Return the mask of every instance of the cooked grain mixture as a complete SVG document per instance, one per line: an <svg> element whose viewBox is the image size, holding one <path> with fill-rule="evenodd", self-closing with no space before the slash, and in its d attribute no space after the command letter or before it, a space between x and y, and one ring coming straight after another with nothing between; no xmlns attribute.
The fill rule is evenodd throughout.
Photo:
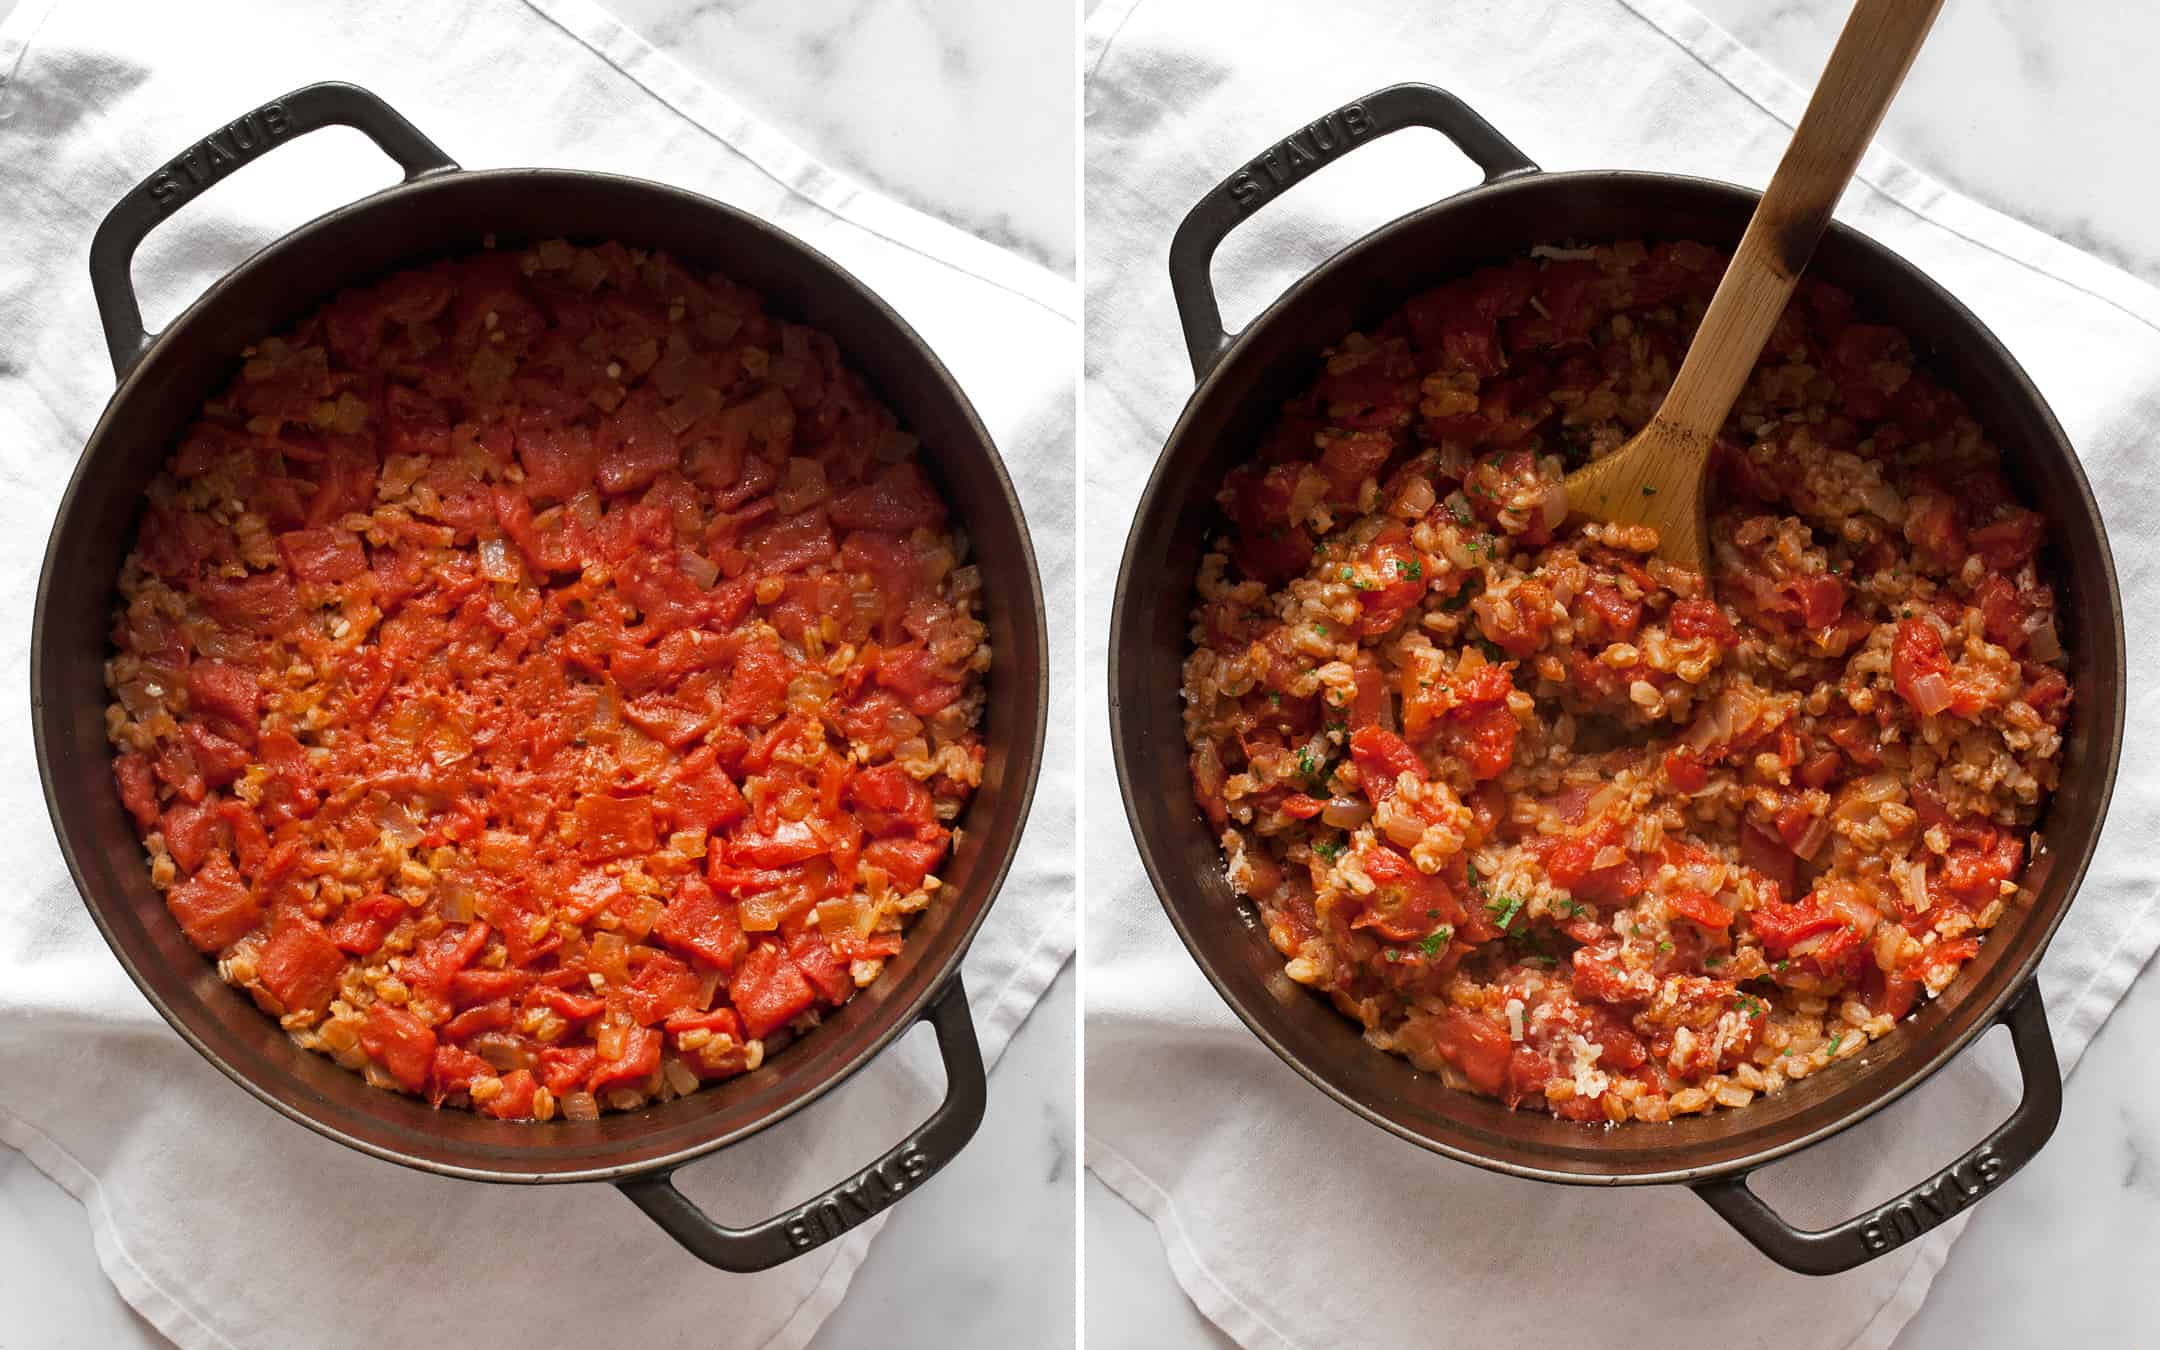
<svg viewBox="0 0 2160 1350"><path fill-rule="evenodd" d="M337 300L258 349L188 431L157 480L120 582L108 721L120 794L145 839L151 877L187 937L299 1042L387 1087L507 1119L594 1118L747 1071L875 978L927 898L983 759L976 727L991 654L976 614L980 580L905 435L822 334L771 317L743 287L613 243L588 250L557 241L413 270Z"/></svg>
<svg viewBox="0 0 2160 1350"><path fill-rule="evenodd" d="M1348 334L1219 496L1232 528L1203 564L1184 686L1194 792L1223 845L1233 886L1257 905L1293 980L1326 994L1381 1047L1470 1090L1579 1121L1652 1121L1746 1103L1859 1050L1953 978L1989 928L2018 908L2031 827L2055 779L2070 698L2051 590L2035 566L2044 521L2021 505L1960 399L1921 373L1899 331L1859 319L1849 294L1803 281L1717 447L1710 578L1653 558L1654 534L1639 527L1567 526L1563 475L1641 428L1661 400L1726 260L1696 243L1624 244L1548 249L1415 296L1372 332Z"/></svg>

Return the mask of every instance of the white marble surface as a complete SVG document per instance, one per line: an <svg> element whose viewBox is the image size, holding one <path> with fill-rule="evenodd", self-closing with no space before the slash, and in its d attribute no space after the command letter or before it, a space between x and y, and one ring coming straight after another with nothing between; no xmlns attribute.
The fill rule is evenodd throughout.
<svg viewBox="0 0 2160 1350"><path fill-rule="evenodd" d="M714 0L602 0L633 27L837 169L898 199L1070 276L1076 252L1076 112L1071 83L1077 66L1077 29L1071 0Z"/></svg>
<svg viewBox="0 0 2160 1350"><path fill-rule="evenodd" d="M2160 181L2149 170L2160 135L2160 108L2149 88L2160 47L2160 5L2117 5L2100 0L1966 0L1948 4L1881 134L1886 143L1923 171L1975 199L2160 285ZM1897 1350L1990 1350L2046 1344L2136 1347L2160 1345L2160 1313L2149 1298L2153 1273L2160 1270L2160 1084L2147 1069L2160 1034L2160 981L2149 970L2115 1011L2068 1082L2061 1126L2036 1161L1977 1210L1921 1309L1896 1342ZM1092 1176L1085 1187L1087 1344L1094 1350L1223 1350L1233 1344L1202 1317L1174 1284L1151 1226ZM1844 0L1692 0L1695 5L1796 82L1811 86L1850 7ZM1945 1160L1974 1141L1945 1140Z"/></svg>
<svg viewBox="0 0 2160 1350"><path fill-rule="evenodd" d="M790 0L603 0L634 29L842 173L1069 276L1073 271L1076 115L1070 85L1077 58L1073 13L1063 0L870 0L810 5ZM1013 1039L991 1078L985 1123L966 1151L918 1194L899 1206L812 1350L1071 1346L1074 1302L1075 980L1069 966ZM119 1297L97 1266L82 1208L18 1153L0 1147L0 1350L133 1350L170 1345ZM2 20L19 0L0 0Z"/></svg>

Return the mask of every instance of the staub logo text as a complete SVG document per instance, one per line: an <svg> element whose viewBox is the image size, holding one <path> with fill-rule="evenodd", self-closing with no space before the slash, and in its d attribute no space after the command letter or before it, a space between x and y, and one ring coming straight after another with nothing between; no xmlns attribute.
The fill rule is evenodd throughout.
<svg viewBox="0 0 2160 1350"><path fill-rule="evenodd" d="M798 1251L807 1250L844 1233L857 1224L887 1208L927 1176L930 1170L929 1158L919 1150L910 1149L894 1157L881 1160L822 1199L798 1212L784 1227L789 1244Z"/></svg>
<svg viewBox="0 0 2160 1350"><path fill-rule="evenodd" d="M2009 1174L2008 1163L1994 1152L1984 1149L1961 1161L1909 1196L1877 1212L1861 1230L1862 1241L1871 1252L1884 1252L1920 1236L1970 1206Z"/></svg>
<svg viewBox="0 0 2160 1350"><path fill-rule="evenodd" d="M269 103L201 139L150 178L147 187L152 200L165 210L172 210L187 197L217 181L223 175L292 132L293 122L283 103Z"/></svg>
<svg viewBox="0 0 2160 1350"><path fill-rule="evenodd" d="M1362 104L1351 104L1314 122L1288 136L1232 176L1227 186L1232 200L1241 211L1248 212L1373 132L1374 120Z"/></svg>

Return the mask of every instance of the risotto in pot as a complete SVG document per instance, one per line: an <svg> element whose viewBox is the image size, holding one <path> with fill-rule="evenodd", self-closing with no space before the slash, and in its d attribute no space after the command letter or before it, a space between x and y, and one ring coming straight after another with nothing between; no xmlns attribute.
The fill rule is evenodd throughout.
<svg viewBox="0 0 2160 1350"><path fill-rule="evenodd" d="M1347 334L1219 493L1230 527L1202 565L1183 689L1193 791L1224 849L1231 884L1257 907L1289 974L1364 1024L1368 1040L1466 1089L1580 1122L1654 1121L1748 1103L1859 1051L1951 980L1997 923L2020 912L2035 820L2055 782L2070 693L2051 589L2035 559L2046 533L1957 396L1919 370L1904 334L1860 315L1848 293L1804 279L1726 425L1714 458L1709 577L1658 559L1645 527L1569 524L1564 473L1621 445L1658 407L1726 261L1698 243L1548 248L1413 297L1370 332Z"/></svg>
<svg viewBox="0 0 2160 1350"><path fill-rule="evenodd" d="M249 352L234 383L206 406L154 483L120 582L108 721L119 793L146 843L149 872L185 936L299 1042L393 1090L507 1119L594 1118L744 1072L875 979L935 887L954 821L980 778L982 682L991 657L977 613L980 580L907 436L821 333L775 319L743 287L613 243L586 249L557 241L432 265L350 293Z"/></svg>

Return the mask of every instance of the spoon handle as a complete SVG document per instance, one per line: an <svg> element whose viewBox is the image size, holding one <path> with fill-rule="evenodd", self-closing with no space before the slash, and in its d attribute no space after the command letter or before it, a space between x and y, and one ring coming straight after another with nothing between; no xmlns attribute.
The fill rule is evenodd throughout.
<svg viewBox="0 0 2160 1350"><path fill-rule="evenodd" d="M1929 30L1942 0L1857 0L1800 123L1714 295L1672 387L1655 418L1677 439L1705 456L1777 322L1840 197Z"/></svg>

